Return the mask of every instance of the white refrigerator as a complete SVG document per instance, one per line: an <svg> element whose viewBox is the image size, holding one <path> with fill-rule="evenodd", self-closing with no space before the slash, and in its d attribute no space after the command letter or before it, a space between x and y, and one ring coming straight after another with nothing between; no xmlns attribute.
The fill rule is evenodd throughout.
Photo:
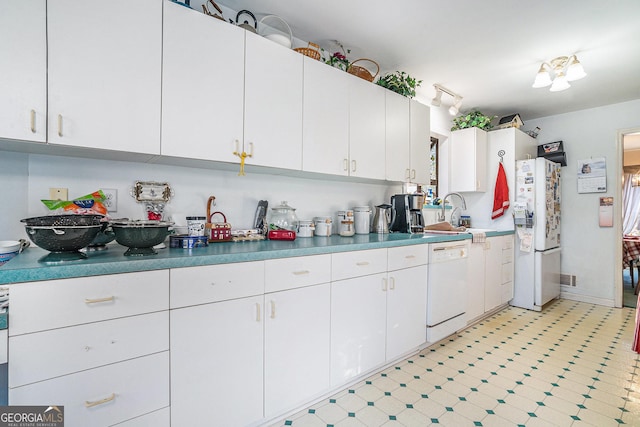
<svg viewBox="0 0 640 427"><path fill-rule="evenodd" d="M510 305L538 311L547 303L560 295L560 241L561 209L560 164L539 157L534 159L516 161L516 196L513 204L516 217L516 233L514 295Z"/></svg>

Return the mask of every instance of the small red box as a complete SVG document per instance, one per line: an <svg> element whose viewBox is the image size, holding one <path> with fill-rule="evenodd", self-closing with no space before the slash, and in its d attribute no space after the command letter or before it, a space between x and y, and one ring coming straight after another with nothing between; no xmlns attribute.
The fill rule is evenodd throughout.
<svg viewBox="0 0 640 427"><path fill-rule="evenodd" d="M285 230L270 230L268 233L268 238L271 240L288 240L290 241L295 240L296 236L296 232L295 231Z"/></svg>

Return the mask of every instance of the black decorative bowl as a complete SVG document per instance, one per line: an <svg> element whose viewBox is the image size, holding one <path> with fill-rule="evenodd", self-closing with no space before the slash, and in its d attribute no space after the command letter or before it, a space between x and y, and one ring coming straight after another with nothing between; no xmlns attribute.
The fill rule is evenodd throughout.
<svg viewBox="0 0 640 427"><path fill-rule="evenodd" d="M170 228L174 222L143 220L132 220L120 221L116 220L110 224L115 234L115 238L116 242L129 248L124 255L127 256L140 256L153 255L157 254L153 247L162 243L171 232Z"/></svg>

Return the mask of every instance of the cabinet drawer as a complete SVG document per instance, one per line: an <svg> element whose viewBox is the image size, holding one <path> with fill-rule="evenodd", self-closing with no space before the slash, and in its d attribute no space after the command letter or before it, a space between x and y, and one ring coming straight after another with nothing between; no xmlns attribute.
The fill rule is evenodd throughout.
<svg viewBox="0 0 640 427"><path fill-rule="evenodd" d="M113 427L147 427L151 426L156 427L170 427L170 409L171 408L167 407L132 419L118 424Z"/></svg>
<svg viewBox="0 0 640 427"><path fill-rule="evenodd" d="M507 249L503 249L502 252L502 263L505 264L512 263L514 254L513 253L513 249L511 248Z"/></svg>
<svg viewBox="0 0 640 427"><path fill-rule="evenodd" d="M391 271L427 264L428 260L428 244L422 244L420 245L415 245L391 248L388 249L388 270Z"/></svg>
<svg viewBox="0 0 640 427"><path fill-rule="evenodd" d="M308 256L280 259L269 260L265 261L265 292L267 293L307 286L315 284L328 283L331 279L331 254L322 255Z"/></svg>
<svg viewBox="0 0 640 427"><path fill-rule="evenodd" d="M237 263L170 269L170 306L174 308L240 298L262 294L264 290L264 262L259 260L254 262Z"/></svg>
<svg viewBox="0 0 640 427"><path fill-rule="evenodd" d="M510 264L503 264L502 267L502 279L501 283L505 283L513 281L514 267L512 263L508 263Z"/></svg>
<svg viewBox="0 0 640 427"><path fill-rule="evenodd" d="M168 269L138 273L132 273L46 281L11 285L11 325L9 329L10 336L128 316L164 310L169 308L169 294L168 290L169 278Z"/></svg>
<svg viewBox="0 0 640 427"><path fill-rule="evenodd" d="M502 297L501 301L503 304L508 302L513 299L514 295L514 286L513 282L507 282L503 284L502 283L501 288Z"/></svg>
<svg viewBox="0 0 640 427"><path fill-rule="evenodd" d="M64 406L65 414L65 425L74 426L101 426L115 424L169 406L169 351L160 353L81 372L17 388L9 389L9 405L32 405L55 404Z"/></svg>
<svg viewBox="0 0 640 427"><path fill-rule="evenodd" d="M384 272L387 270L387 249L375 249L368 250L338 253L332 254L332 281Z"/></svg>
<svg viewBox="0 0 640 427"><path fill-rule="evenodd" d="M169 349L169 310L161 312L87 324L12 337L10 343L9 387L15 387L117 362L167 350Z"/></svg>

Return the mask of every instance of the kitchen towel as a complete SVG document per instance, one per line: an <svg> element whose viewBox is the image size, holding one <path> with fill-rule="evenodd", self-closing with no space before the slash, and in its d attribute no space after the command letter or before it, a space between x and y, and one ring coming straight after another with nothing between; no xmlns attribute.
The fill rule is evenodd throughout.
<svg viewBox="0 0 640 427"><path fill-rule="evenodd" d="M502 162L499 163L498 171L494 193L494 198L493 209L491 219L494 220L502 216L509 207L510 204L509 199L509 190L505 172Z"/></svg>

